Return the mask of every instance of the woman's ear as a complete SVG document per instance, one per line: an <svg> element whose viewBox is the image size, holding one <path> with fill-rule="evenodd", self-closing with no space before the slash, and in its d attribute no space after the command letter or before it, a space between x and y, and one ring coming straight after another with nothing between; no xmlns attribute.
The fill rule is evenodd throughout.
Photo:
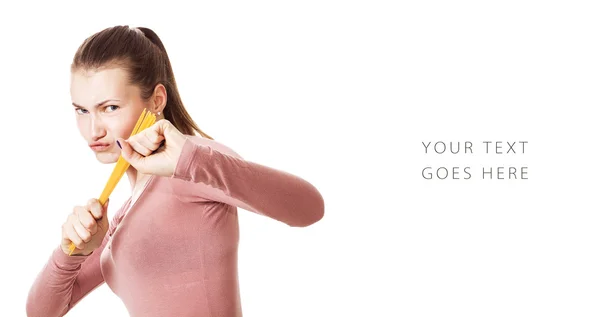
<svg viewBox="0 0 600 317"><path fill-rule="evenodd" d="M159 112L164 113L164 109L167 103L167 93L166 89L164 85L160 83L158 83L155 87L153 94L151 108L150 110L154 113L158 113Z"/></svg>

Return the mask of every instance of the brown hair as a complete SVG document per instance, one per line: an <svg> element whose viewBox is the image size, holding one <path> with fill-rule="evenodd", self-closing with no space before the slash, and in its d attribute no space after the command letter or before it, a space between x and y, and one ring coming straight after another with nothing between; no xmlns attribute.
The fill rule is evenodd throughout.
<svg viewBox="0 0 600 317"><path fill-rule="evenodd" d="M80 46L75 54L71 67L71 71L97 69L114 64L122 67L128 72L128 83L140 87L141 91L141 97L147 101L152 95L157 84L161 83L165 86L167 94L167 103L163 111L165 119L169 121L182 133L188 135L195 135L196 131L206 138L213 139L199 128L187 111L184 106L179 93L169 58L163 43L155 32L148 28L143 27L133 28L126 25L120 25L107 28L87 38Z"/></svg>

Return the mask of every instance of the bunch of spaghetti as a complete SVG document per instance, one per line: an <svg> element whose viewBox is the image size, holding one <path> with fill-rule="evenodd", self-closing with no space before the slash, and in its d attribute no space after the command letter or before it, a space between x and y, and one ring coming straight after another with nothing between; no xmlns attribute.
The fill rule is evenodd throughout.
<svg viewBox="0 0 600 317"><path fill-rule="evenodd" d="M101 205L105 205L106 202L120 180L130 165L122 156L120 156L106 185L103 191L100 196L99 201ZM144 109L137 122L130 136L132 136L153 125L156 120L156 116L152 113ZM70 250L69 255L71 255L76 248L75 244L71 242L69 249Z"/></svg>

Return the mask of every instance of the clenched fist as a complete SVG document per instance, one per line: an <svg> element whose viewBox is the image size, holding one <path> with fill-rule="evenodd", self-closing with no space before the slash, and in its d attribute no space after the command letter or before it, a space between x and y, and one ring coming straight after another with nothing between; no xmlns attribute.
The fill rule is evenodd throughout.
<svg viewBox="0 0 600 317"><path fill-rule="evenodd" d="M107 212L109 200L108 199L103 207L98 200L94 198L89 200L87 204L83 206L75 206L72 213L68 217L66 221L62 226L62 235L61 248L65 254L69 255L70 252L69 247L72 241L76 248L71 255L89 255L100 246L109 228L109 224Z"/></svg>

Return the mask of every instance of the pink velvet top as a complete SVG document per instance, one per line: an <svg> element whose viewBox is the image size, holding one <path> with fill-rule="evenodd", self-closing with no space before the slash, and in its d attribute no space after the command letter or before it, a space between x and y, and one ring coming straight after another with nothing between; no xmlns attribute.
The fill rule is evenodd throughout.
<svg viewBox="0 0 600 317"><path fill-rule="evenodd" d="M28 294L26 308L28 316L63 316L90 292L105 282L123 302L131 316L212 316L242 317L238 281L237 257L239 237L237 207L266 216L294 227L308 226L320 220L324 213L324 201L318 190L308 182L292 174L245 160L232 150L219 142L198 136L188 136L174 174L170 177L151 176L135 203L129 198L114 216L101 246L88 256L68 256L57 246L38 275Z"/></svg>

